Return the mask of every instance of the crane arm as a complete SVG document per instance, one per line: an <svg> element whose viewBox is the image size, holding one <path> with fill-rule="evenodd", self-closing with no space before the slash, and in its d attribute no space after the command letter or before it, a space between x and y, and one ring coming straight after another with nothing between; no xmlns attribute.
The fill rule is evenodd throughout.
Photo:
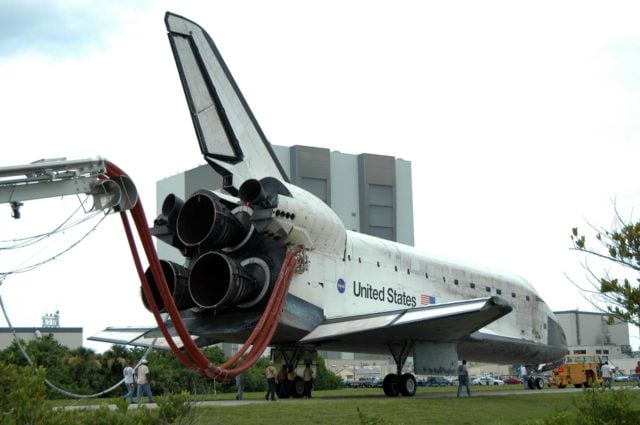
<svg viewBox="0 0 640 425"><path fill-rule="evenodd" d="M110 179L105 177L107 167L105 158L88 158L90 159L68 160L64 158L44 159L28 164L4 167L0 167L0 203L11 203L14 218L20 218L19 209L23 201L76 194L87 194L93 197L93 210L112 208L116 211L131 209L137 201L137 192L133 183L127 176L120 176Z"/></svg>

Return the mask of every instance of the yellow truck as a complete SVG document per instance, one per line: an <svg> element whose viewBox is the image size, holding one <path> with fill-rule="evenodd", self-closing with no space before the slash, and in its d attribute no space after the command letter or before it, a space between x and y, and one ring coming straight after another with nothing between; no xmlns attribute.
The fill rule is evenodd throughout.
<svg viewBox="0 0 640 425"><path fill-rule="evenodd" d="M592 355L581 354L577 355L569 355L565 356L564 363L552 371L552 385L562 388L571 385L577 388L586 388L598 386L602 384L601 366L607 359L597 355Z"/></svg>

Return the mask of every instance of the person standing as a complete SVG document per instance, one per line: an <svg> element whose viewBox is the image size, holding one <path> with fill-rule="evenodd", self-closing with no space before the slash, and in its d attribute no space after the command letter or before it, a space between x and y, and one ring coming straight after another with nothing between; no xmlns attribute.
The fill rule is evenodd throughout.
<svg viewBox="0 0 640 425"><path fill-rule="evenodd" d="M457 397L460 398L462 391L463 386L466 386L468 397L471 397L471 394L469 380L469 373L466 360L462 360L462 364L458 368L458 376L459 382L457 394Z"/></svg>
<svg viewBox="0 0 640 425"><path fill-rule="evenodd" d="M296 393L295 388L295 384L297 375L293 365L290 364L287 366L288 370L286 377L287 382L286 385L286 392L287 390L286 396L287 398L291 397L295 397Z"/></svg>
<svg viewBox="0 0 640 425"><path fill-rule="evenodd" d="M314 376L311 368L309 363L307 363L305 368L303 372L304 390L304 397L309 398L311 398L311 394Z"/></svg>
<svg viewBox="0 0 640 425"><path fill-rule="evenodd" d="M523 387L524 389L528 389L529 388L528 383L529 378L527 370L525 366L526 365L521 365L519 371L520 376L523 382Z"/></svg>
<svg viewBox="0 0 640 425"><path fill-rule="evenodd" d="M276 378L276 388L278 397L282 399L286 398L287 388L287 374L286 365L282 363L281 369L279 373Z"/></svg>
<svg viewBox="0 0 640 425"><path fill-rule="evenodd" d="M276 380L276 376L277 372L274 366L274 361L270 360L265 372L266 377L268 386L268 390L265 396L266 401L270 396L272 401L275 401L276 389L275 390Z"/></svg>
<svg viewBox="0 0 640 425"><path fill-rule="evenodd" d="M134 382L134 373L133 364L130 360L124 370L123 368L124 385L127 391L124 397L127 401L131 402L133 395L135 385Z"/></svg>
<svg viewBox="0 0 640 425"><path fill-rule="evenodd" d="M608 363L609 362L606 362L602 365L601 370L603 381L604 386L610 389L612 388L612 379L613 371L611 367Z"/></svg>
<svg viewBox="0 0 640 425"><path fill-rule="evenodd" d="M636 379L638 379L638 385L640 388L640 361L638 361L636 366L635 369Z"/></svg>
<svg viewBox="0 0 640 425"><path fill-rule="evenodd" d="M235 379L236 381L237 390L237 394L236 399L239 400L243 400L244 382L244 374L242 373L237 375Z"/></svg>
<svg viewBox="0 0 640 425"><path fill-rule="evenodd" d="M150 387L150 371L147 365L148 361L143 358L140 362L136 372L136 377L137 391L136 402L140 403L143 391L147 397L149 402L153 402L153 398Z"/></svg>

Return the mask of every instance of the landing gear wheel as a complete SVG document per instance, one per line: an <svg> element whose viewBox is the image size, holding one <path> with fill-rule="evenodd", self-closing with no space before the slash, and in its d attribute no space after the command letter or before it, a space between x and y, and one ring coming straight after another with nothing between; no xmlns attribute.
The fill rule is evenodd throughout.
<svg viewBox="0 0 640 425"><path fill-rule="evenodd" d="M537 377L535 380L535 388L539 390L545 389L544 388L544 379L540 377Z"/></svg>
<svg viewBox="0 0 640 425"><path fill-rule="evenodd" d="M392 397L396 397L400 394L399 385L400 380L398 374L389 374L384 377L383 383L383 390L386 396Z"/></svg>
<svg viewBox="0 0 640 425"><path fill-rule="evenodd" d="M528 390L529 389L535 389L535 381L533 377L529 377L527 383Z"/></svg>
<svg viewBox="0 0 640 425"><path fill-rule="evenodd" d="M416 380L414 376L409 373L404 373L400 378L400 393L404 396L414 396L416 392L417 386Z"/></svg>
<svg viewBox="0 0 640 425"><path fill-rule="evenodd" d="M291 394L293 398L302 398L304 395L304 383L302 378L297 376L294 382L292 390L293 394Z"/></svg>

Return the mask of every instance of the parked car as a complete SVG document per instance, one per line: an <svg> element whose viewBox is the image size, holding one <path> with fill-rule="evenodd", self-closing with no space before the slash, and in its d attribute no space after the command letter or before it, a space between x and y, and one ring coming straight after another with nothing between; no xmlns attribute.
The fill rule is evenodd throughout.
<svg viewBox="0 0 640 425"><path fill-rule="evenodd" d="M630 377L626 375L616 375L614 378L615 382L628 382L630 381Z"/></svg>
<svg viewBox="0 0 640 425"><path fill-rule="evenodd" d="M472 381L473 386L474 385L504 385L504 381L500 379L492 377L493 376L482 376L484 377L477 378Z"/></svg>
<svg viewBox="0 0 640 425"><path fill-rule="evenodd" d="M444 376L430 376L425 380L423 381L423 385L429 387L453 386L453 382L451 379Z"/></svg>
<svg viewBox="0 0 640 425"><path fill-rule="evenodd" d="M634 382L640 382L640 374L638 374L634 373L634 374L629 375L629 381Z"/></svg>
<svg viewBox="0 0 640 425"><path fill-rule="evenodd" d="M346 386L353 388L365 388L382 387L382 381L379 377L368 376L366 377L361 377L354 381L348 381Z"/></svg>
<svg viewBox="0 0 640 425"><path fill-rule="evenodd" d="M523 383L523 382L520 378L514 377L505 377L503 380L504 384L510 385L514 385L517 384L522 385Z"/></svg>

